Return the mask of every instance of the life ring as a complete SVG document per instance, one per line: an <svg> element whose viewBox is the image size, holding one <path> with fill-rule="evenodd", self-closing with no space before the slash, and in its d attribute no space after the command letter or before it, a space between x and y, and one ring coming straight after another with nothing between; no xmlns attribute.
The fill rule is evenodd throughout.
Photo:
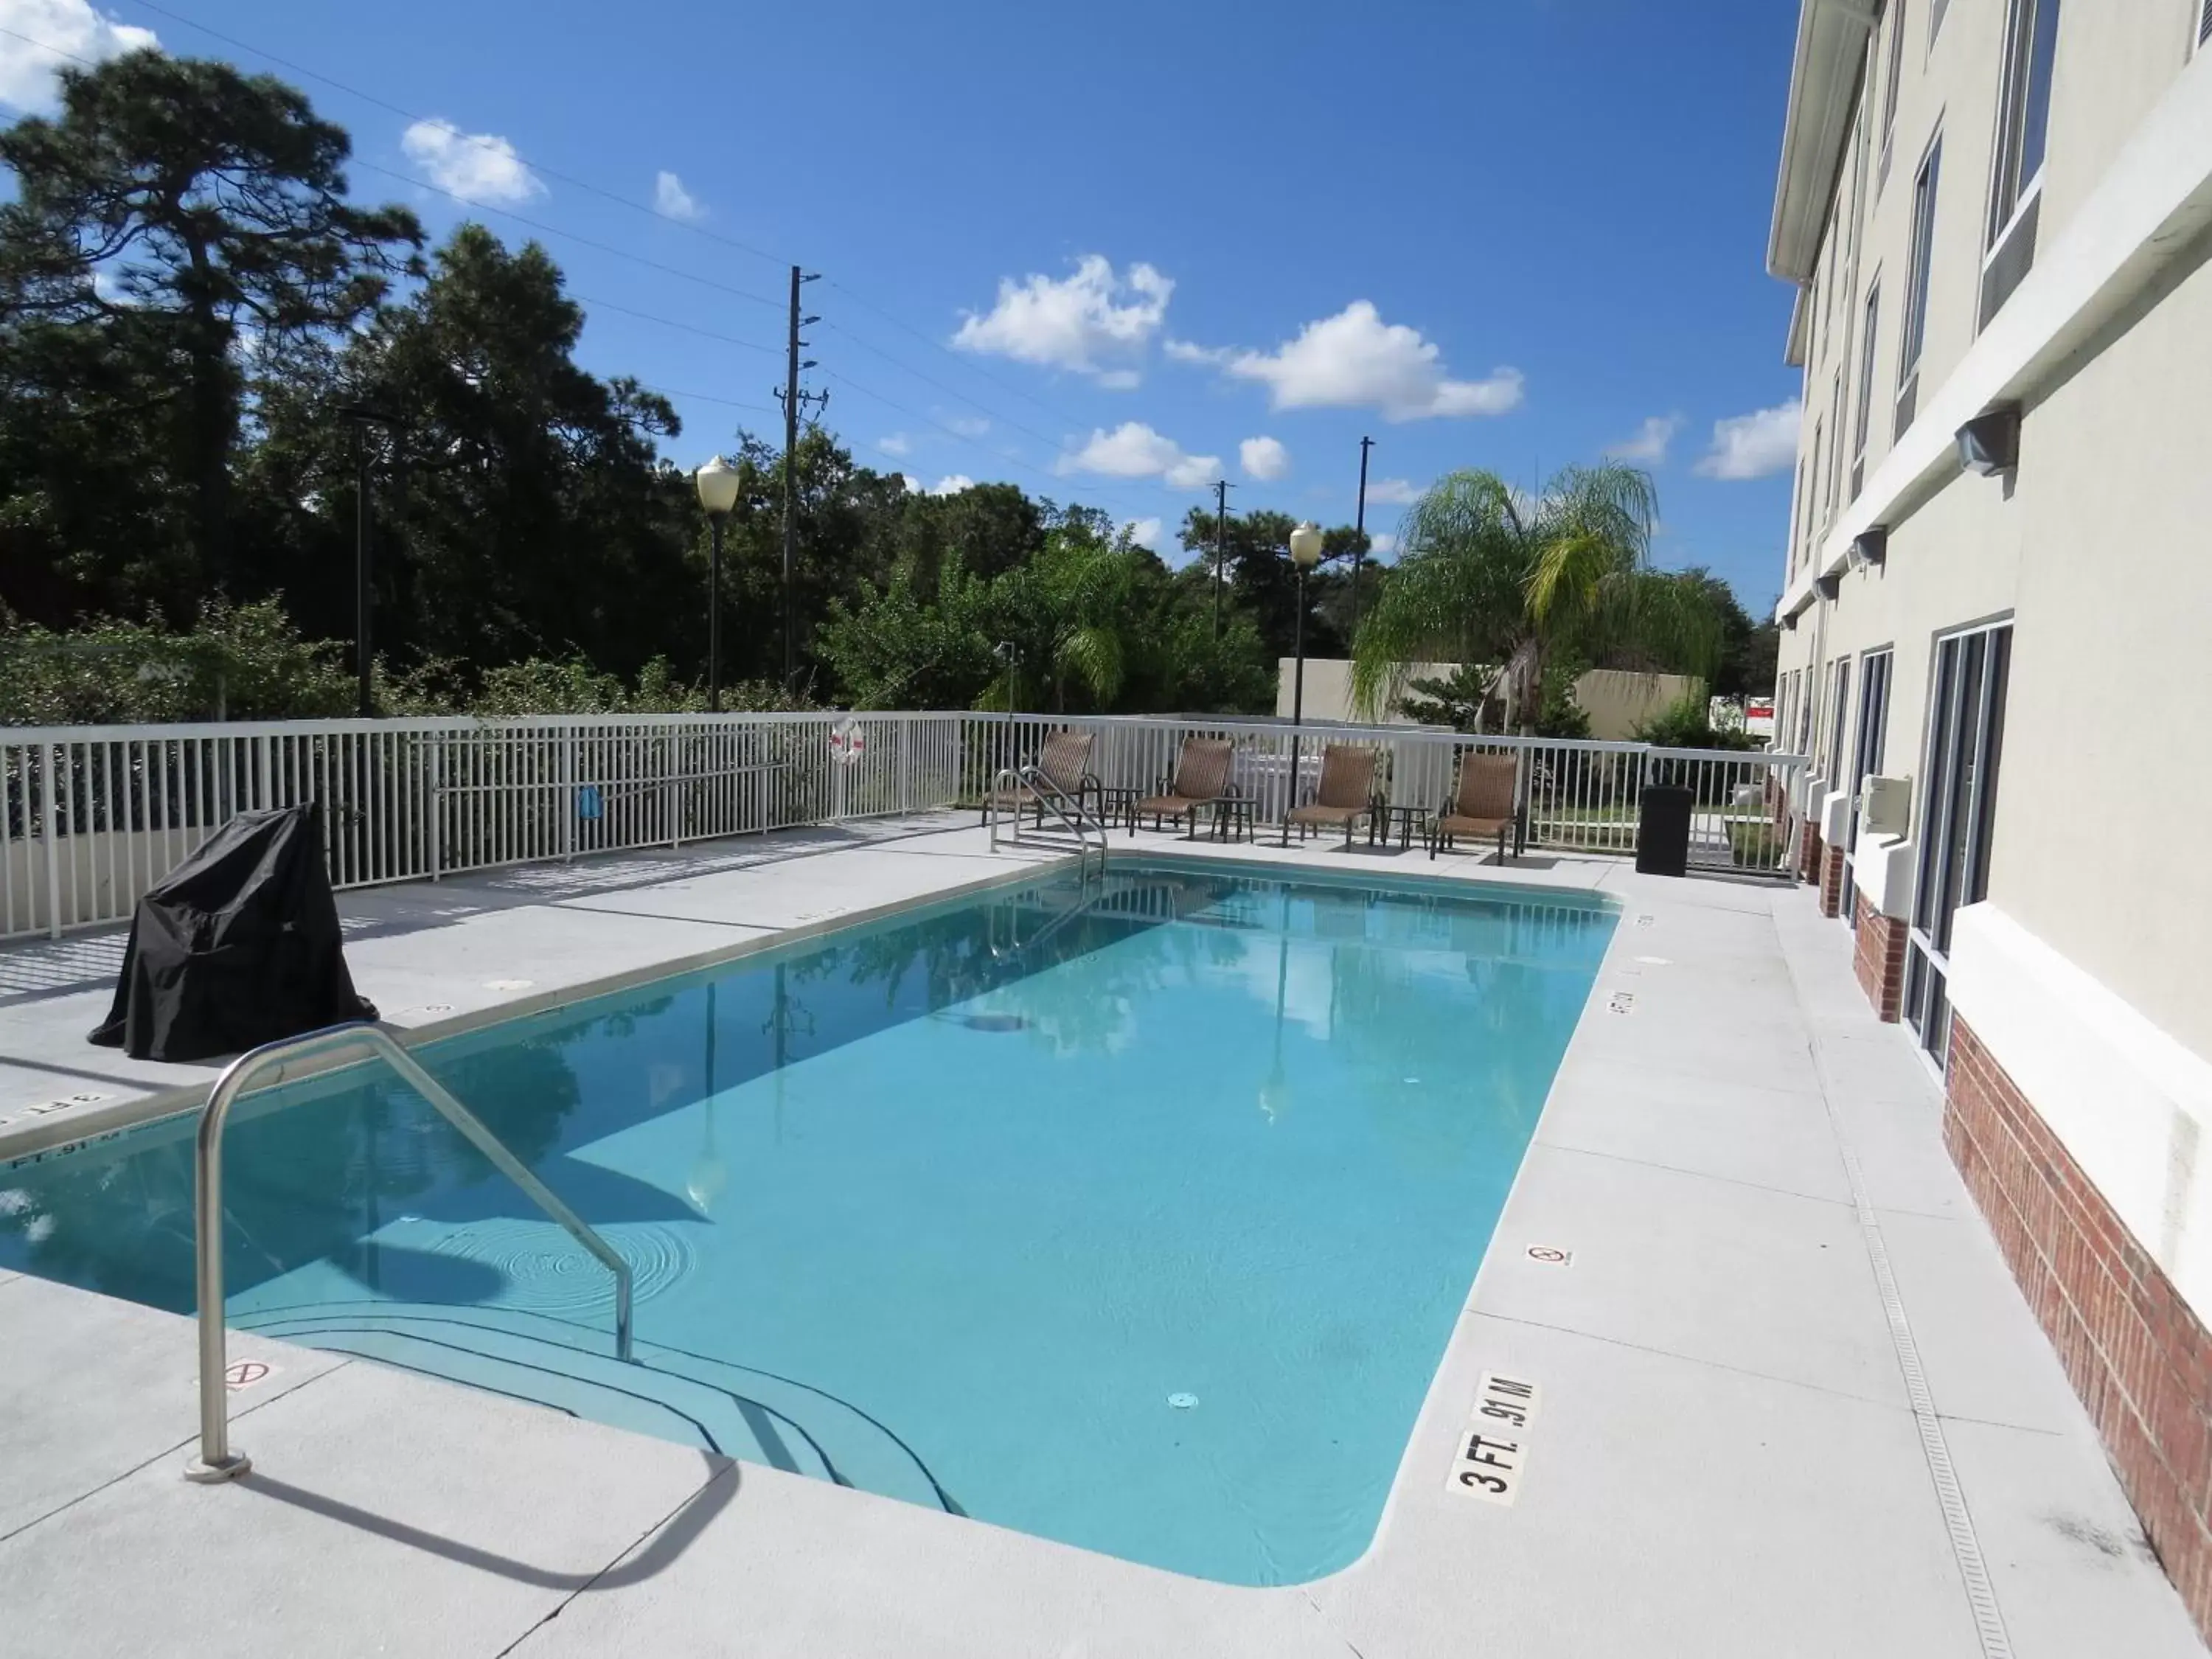
<svg viewBox="0 0 2212 1659"><path fill-rule="evenodd" d="M848 719L832 727L829 739L832 760L841 764L850 765L858 763L863 756L866 745L866 735L856 720Z"/></svg>

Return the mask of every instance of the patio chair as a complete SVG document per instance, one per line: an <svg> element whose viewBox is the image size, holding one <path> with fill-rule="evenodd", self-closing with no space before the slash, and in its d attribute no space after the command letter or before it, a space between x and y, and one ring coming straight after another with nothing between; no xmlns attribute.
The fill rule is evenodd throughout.
<svg viewBox="0 0 2212 1659"><path fill-rule="evenodd" d="M1036 771L1075 804L1079 817L1086 811L1085 802L1095 800L1097 805L1090 814L1103 824L1104 817L1103 787L1099 779L1087 769L1096 734L1062 728L1048 734L1031 763ZM992 787L986 794L982 811L987 822L994 811L1012 813L1018 830L1023 808L1034 807L1037 826L1042 827L1045 811L1044 796L1024 781L1007 788Z"/></svg>
<svg viewBox="0 0 2212 1659"><path fill-rule="evenodd" d="M1376 750L1348 744L1329 744L1324 748L1320 777L1311 802L1294 807L1285 814L1285 836L1295 825L1303 842L1316 829L1342 824L1346 848L1352 846L1354 826L1364 818L1371 825L1375 814Z"/></svg>
<svg viewBox="0 0 2212 1659"><path fill-rule="evenodd" d="M1431 858L1459 836L1496 837L1498 860L1503 862L1507 856L1506 836L1516 827L1517 762L1511 754L1467 753L1462 757L1455 797L1449 807L1437 812L1429 825L1428 845Z"/></svg>
<svg viewBox="0 0 2212 1659"><path fill-rule="evenodd" d="M1163 780L1159 793L1133 801L1129 809L1129 834L1134 836L1140 818L1151 815L1155 830L1162 828L1165 820L1180 817L1187 821L1187 833L1194 836L1197 812L1204 807L1219 808L1237 793L1230 781L1232 746L1227 739L1188 737L1184 740L1172 779Z"/></svg>

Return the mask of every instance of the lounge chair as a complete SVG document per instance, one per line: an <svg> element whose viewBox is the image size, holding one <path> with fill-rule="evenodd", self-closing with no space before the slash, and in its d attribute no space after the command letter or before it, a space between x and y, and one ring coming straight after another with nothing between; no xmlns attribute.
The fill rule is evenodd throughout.
<svg viewBox="0 0 2212 1659"><path fill-rule="evenodd" d="M1129 834L1134 836L1139 819L1149 815L1156 830L1163 827L1164 820L1179 817L1187 820L1187 834L1195 836L1196 815L1203 807L1218 808L1237 793L1229 779L1233 748L1228 740L1192 737L1185 738L1172 779L1163 780L1158 794L1133 801L1129 814Z"/></svg>
<svg viewBox="0 0 2212 1659"><path fill-rule="evenodd" d="M1297 826L1302 842L1315 829L1342 824L1346 848L1351 847L1355 825L1364 818L1372 824L1376 754L1372 749L1331 743L1324 748L1320 777L1312 802L1294 807L1285 815L1285 840L1291 827Z"/></svg>
<svg viewBox="0 0 2212 1659"><path fill-rule="evenodd" d="M1432 860L1441 846L1449 845L1457 836L1496 837L1499 861L1507 856L1506 836L1516 827L1517 762L1512 754L1465 753L1462 757L1455 797L1449 807L1439 811L1429 823L1428 851Z"/></svg>
<svg viewBox="0 0 2212 1659"><path fill-rule="evenodd" d="M1079 816L1085 812L1103 823L1103 790L1100 780L1087 769L1096 734L1062 728L1048 734L1031 764L1040 775L1076 805ZM1034 807L1036 823L1042 828L1045 812L1044 795L1024 782L1017 782L1009 789L994 785L986 794L982 811L987 822L994 811L1012 814L1018 831L1023 808ZM1096 807L1086 809L1085 802L1096 802Z"/></svg>

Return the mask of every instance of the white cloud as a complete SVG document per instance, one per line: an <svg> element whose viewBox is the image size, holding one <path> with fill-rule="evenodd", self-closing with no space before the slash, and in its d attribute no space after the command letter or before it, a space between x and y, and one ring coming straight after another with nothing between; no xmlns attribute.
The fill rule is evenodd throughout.
<svg viewBox="0 0 2212 1659"><path fill-rule="evenodd" d="M924 493L924 486L921 481L911 474L901 473L901 480L907 493L913 494Z"/></svg>
<svg viewBox="0 0 2212 1659"><path fill-rule="evenodd" d="M22 111L47 111L56 106L56 76L71 57L96 62L139 48L158 47L158 39L151 30L120 23L95 10L84 0L0 0L0 27L12 32L0 35L0 104Z"/></svg>
<svg viewBox="0 0 2212 1659"><path fill-rule="evenodd" d="M1715 423L1711 448L1694 467L1698 475L1722 480L1751 480L1787 469L1796 458L1802 413L1802 398L1794 398L1787 403L1747 415L1721 419Z"/></svg>
<svg viewBox="0 0 2212 1659"><path fill-rule="evenodd" d="M1648 417L1643 421L1633 436L1607 447L1603 453L1609 459L1648 465L1663 465L1673 440L1683 424L1683 417L1678 414Z"/></svg>
<svg viewBox="0 0 2212 1659"><path fill-rule="evenodd" d="M1178 444L1141 422L1127 422L1110 434L1097 428L1080 450L1062 455L1055 466L1060 473L1087 472L1112 477L1135 478L1158 477L1174 489L1194 489L1210 483L1221 471L1219 456L1188 454Z"/></svg>
<svg viewBox="0 0 2212 1659"><path fill-rule="evenodd" d="M1367 487L1367 499L1370 503L1408 505L1418 498L1421 489L1403 478L1387 477L1370 479Z"/></svg>
<svg viewBox="0 0 2212 1659"><path fill-rule="evenodd" d="M975 480L964 474L954 474L941 477L927 493L939 496L947 496L958 494L975 487Z"/></svg>
<svg viewBox="0 0 2212 1659"><path fill-rule="evenodd" d="M1286 447L1274 437L1263 435L1243 440L1239 446L1240 465L1246 475L1256 480L1269 482L1283 479L1291 471L1291 458Z"/></svg>
<svg viewBox="0 0 2212 1659"><path fill-rule="evenodd" d="M545 185L526 166L508 140L492 134L466 134L443 120L421 120L409 126L402 136L401 146L408 158L423 169L437 189L471 201L495 204L524 202L546 192Z"/></svg>
<svg viewBox="0 0 2212 1659"><path fill-rule="evenodd" d="M1182 361L1218 362L1232 377L1260 381L1271 387L1273 408L1372 407L1393 422L1432 417L1497 415L1510 411L1522 402L1524 379L1517 369L1499 367L1486 380L1452 380L1444 369L1439 347L1406 325L1384 324L1371 301L1355 301L1336 315L1306 324L1296 338L1267 353L1244 349L1225 356L1177 342L1170 352Z"/></svg>
<svg viewBox="0 0 2212 1659"><path fill-rule="evenodd" d="M1381 558L1395 554L1399 545L1399 538L1396 534L1386 532L1369 532L1370 553Z"/></svg>
<svg viewBox="0 0 2212 1659"><path fill-rule="evenodd" d="M908 456L912 450L912 441L902 432L895 432L876 440L875 447L881 453L896 459Z"/></svg>
<svg viewBox="0 0 2212 1659"><path fill-rule="evenodd" d="M1232 348L1206 348L1188 341L1170 338L1164 343L1164 354L1172 361L1195 364L1224 365L1237 354Z"/></svg>
<svg viewBox="0 0 2212 1659"><path fill-rule="evenodd" d="M657 173L654 199L656 208L662 214L678 220L695 222L705 217L705 209L684 187L677 173L667 170Z"/></svg>
<svg viewBox="0 0 2212 1659"><path fill-rule="evenodd" d="M1126 360L1141 351L1163 323L1174 283L1148 264L1134 263L1120 276L1106 258L1093 253L1079 259L1073 274L1057 281L1040 273L1020 280L1001 278L995 305L988 313L969 313L951 341L957 348L1101 377L1102 383L1118 387L1135 383Z"/></svg>
<svg viewBox="0 0 2212 1659"><path fill-rule="evenodd" d="M1100 373L1097 377L1097 383L1102 389L1121 391L1135 389L1141 384L1142 377L1139 372L1133 368L1118 368Z"/></svg>
<svg viewBox="0 0 2212 1659"><path fill-rule="evenodd" d="M980 437L989 431L992 422L987 418L977 416L956 416L948 417L946 424L952 431L959 435L970 438Z"/></svg>
<svg viewBox="0 0 2212 1659"><path fill-rule="evenodd" d="M1128 520L1123 526L1133 544L1158 552L1164 532L1164 520L1158 516Z"/></svg>

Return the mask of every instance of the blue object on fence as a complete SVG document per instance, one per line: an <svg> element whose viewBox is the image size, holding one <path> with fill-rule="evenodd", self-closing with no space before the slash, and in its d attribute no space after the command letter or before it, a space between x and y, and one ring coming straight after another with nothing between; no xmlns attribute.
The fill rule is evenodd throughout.
<svg viewBox="0 0 2212 1659"><path fill-rule="evenodd" d="M580 819L596 820L604 818L604 805L600 788L597 786L586 785L578 787L576 793L577 811Z"/></svg>

